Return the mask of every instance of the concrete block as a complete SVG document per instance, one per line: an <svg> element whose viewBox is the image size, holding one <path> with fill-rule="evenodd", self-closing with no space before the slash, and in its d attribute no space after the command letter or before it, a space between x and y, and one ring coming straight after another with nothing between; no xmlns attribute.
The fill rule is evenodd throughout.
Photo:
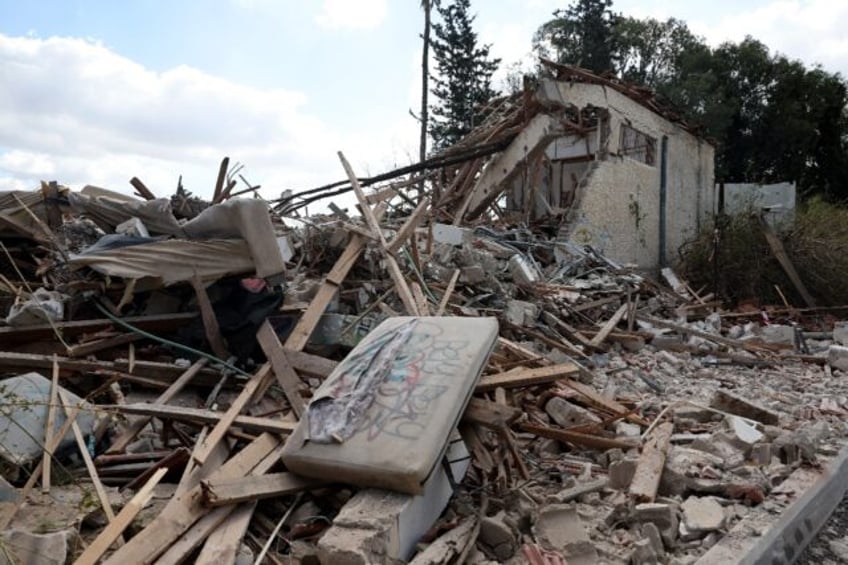
<svg viewBox="0 0 848 565"><path fill-rule="evenodd" d="M530 285L542 281L542 275L534 263L523 255L517 253L510 258L508 264L509 271L515 284L522 285Z"/></svg>
<svg viewBox="0 0 848 565"><path fill-rule="evenodd" d="M764 342L772 344L783 345L788 345L794 347L795 343L795 328L792 326L775 324L762 327L760 332L760 336Z"/></svg>
<svg viewBox="0 0 848 565"><path fill-rule="evenodd" d="M599 554L590 539L575 508L568 505L550 505L540 509L533 526L533 532L539 544L546 549L561 552L569 565L591 565L599 562Z"/></svg>
<svg viewBox="0 0 848 565"><path fill-rule="evenodd" d="M468 284L478 284L484 282L486 279L486 271L480 265L473 265L461 269L460 278L460 282Z"/></svg>
<svg viewBox="0 0 848 565"><path fill-rule="evenodd" d="M21 530L13 529L5 531L0 534L4 548L4 557L10 561L0 560L0 563L4 562L26 565L65 565L69 553L69 542L76 538L76 532L71 529L43 534L38 534Z"/></svg>
<svg viewBox="0 0 848 565"><path fill-rule="evenodd" d="M515 553L517 546L516 538L512 530L503 520L503 512L496 516L483 518L480 523L479 539L490 548L501 563L511 558Z"/></svg>
<svg viewBox="0 0 848 565"><path fill-rule="evenodd" d="M762 466L766 466L771 463L772 455L772 447L771 443L757 443L752 448L750 458L756 464Z"/></svg>
<svg viewBox="0 0 848 565"><path fill-rule="evenodd" d="M407 560L413 552L417 543L439 517L453 494L451 483L443 465L438 465L429 479L425 482L423 494L414 496L380 489L365 489L360 491L348 501L333 521L333 525L318 541L318 557L324 564L358 565L389 562L393 560ZM469 465L468 452L461 439L450 442L445 458L449 461L454 483L461 482Z"/></svg>
<svg viewBox="0 0 848 565"><path fill-rule="evenodd" d="M737 443L739 447L749 450L755 444L762 441L765 436L752 425L738 417L730 416L725 419L725 423L729 430L732 438Z"/></svg>
<svg viewBox="0 0 848 565"><path fill-rule="evenodd" d="M725 463L721 458L706 452L690 448L672 445L670 449L666 460L659 488L660 493L667 496L680 495L689 490L703 491L714 487L717 491L721 486L720 480L710 478L712 469L721 469Z"/></svg>
<svg viewBox="0 0 848 565"><path fill-rule="evenodd" d="M779 415L775 412L752 401L725 390L717 390L710 402L710 407L726 412L751 419L767 425L779 425ZM848 361L848 348L846 348L846 361Z"/></svg>
<svg viewBox="0 0 848 565"><path fill-rule="evenodd" d="M705 534L709 532L721 529L724 525L725 521L725 515L723 507L712 497L699 497L691 496L685 500L681 506L683 517L683 523L688 531L698 534Z"/></svg>
<svg viewBox="0 0 848 565"><path fill-rule="evenodd" d="M844 346L848 346L848 321L839 321L834 324L833 333L833 340L838 344Z"/></svg>
<svg viewBox="0 0 848 565"><path fill-rule="evenodd" d="M560 397L553 397L545 404L545 410L552 419L560 426L564 428L568 428L576 426L602 423L601 419L591 412Z"/></svg>
<svg viewBox="0 0 848 565"><path fill-rule="evenodd" d="M472 231L468 229L448 224L434 223L432 231L433 238L435 242L455 246L460 246L471 242L473 235Z"/></svg>
<svg viewBox="0 0 848 565"><path fill-rule="evenodd" d="M633 565L658 565L661 563L660 558L655 549L648 538L643 538L633 542L633 550L631 554L629 562Z"/></svg>
<svg viewBox="0 0 848 565"><path fill-rule="evenodd" d="M620 490L627 489L630 485L634 476L638 461L635 459L624 459L610 463L608 470L609 483L609 487L615 489Z"/></svg>
<svg viewBox="0 0 848 565"><path fill-rule="evenodd" d="M532 326L537 318L539 309L537 305L529 302L514 300L507 301L507 304L504 313L505 319L512 324L522 326Z"/></svg>
<svg viewBox="0 0 848 565"><path fill-rule="evenodd" d="M848 372L848 346L832 345L828 349L828 363L832 368Z"/></svg>
<svg viewBox="0 0 848 565"><path fill-rule="evenodd" d="M736 446L729 435L722 432L716 432L705 438L701 438L697 439L690 444L691 448L711 454L716 456L723 461L721 468L732 469L738 467L744 463L746 456L746 452Z"/></svg>
<svg viewBox="0 0 848 565"><path fill-rule="evenodd" d="M615 428L617 436L630 437L637 437L641 435L641 429L639 425L627 422L621 421L617 423Z"/></svg>
<svg viewBox="0 0 848 565"><path fill-rule="evenodd" d="M633 521L641 523L652 523L657 527L666 546L671 547L675 542L677 538L679 521L676 507L670 504L662 503L643 503L635 506L631 517Z"/></svg>

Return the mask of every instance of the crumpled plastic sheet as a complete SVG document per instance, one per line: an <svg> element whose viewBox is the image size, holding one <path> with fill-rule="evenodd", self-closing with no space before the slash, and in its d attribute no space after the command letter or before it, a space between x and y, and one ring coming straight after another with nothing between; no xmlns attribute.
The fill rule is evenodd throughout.
<svg viewBox="0 0 848 565"><path fill-rule="evenodd" d="M354 435L377 395L380 386L390 374L400 351L409 340L417 322L415 318L399 327L376 338L363 349L344 361L344 374L338 379L334 390L311 401L307 410L309 429L309 440L318 443L342 443Z"/></svg>
<svg viewBox="0 0 848 565"><path fill-rule="evenodd" d="M38 288L27 301L13 303L5 320L8 325L18 327L42 324L52 322L61 321L64 317L64 302L67 297L61 293Z"/></svg>

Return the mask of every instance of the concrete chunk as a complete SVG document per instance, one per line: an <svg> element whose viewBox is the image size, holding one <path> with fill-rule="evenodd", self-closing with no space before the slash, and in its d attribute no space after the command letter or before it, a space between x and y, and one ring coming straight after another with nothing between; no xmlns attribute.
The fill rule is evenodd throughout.
<svg viewBox="0 0 848 565"><path fill-rule="evenodd" d="M838 344L844 346L848 346L848 321L841 321L834 324L833 333L833 340Z"/></svg>
<svg viewBox="0 0 848 565"><path fill-rule="evenodd" d="M687 530L697 534L704 534L722 528L725 522L725 516L723 507L712 497L697 497L691 496L684 502L681 507L683 514L683 522Z"/></svg>
<svg viewBox="0 0 848 565"><path fill-rule="evenodd" d="M534 534L538 542L546 549L560 551L570 565L591 565L599 562L599 556L587 533L575 508L565 505L549 505L540 510L533 527Z"/></svg>
<svg viewBox="0 0 848 565"><path fill-rule="evenodd" d="M485 544L489 546L498 559L502 562L508 560L514 555L516 548L516 539L510 527L504 523L502 513L497 516L483 518L480 523L479 539Z"/></svg>
<svg viewBox="0 0 848 565"><path fill-rule="evenodd" d="M560 397L552 397L544 407L549 416L559 425L564 428L590 424L598 424L603 421L590 411L574 404Z"/></svg>
<svg viewBox="0 0 848 565"><path fill-rule="evenodd" d="M779 417L777 413L754 402L724 390L717 390L714 395L711 401L710 406L715 409L751 419L767 425L779 425ZM848 347L845 352L848 353ZM848 356L845 361L848 362Z"/></svg>
<svg viewBox="0 0 848 565"><path fill-rule="evenodd" d="M837 345L831 345L828 350L828 363L832 368L844 371L848 371L848 347Z"/></svg>
<svg viewBox="0 0 848 565"><path fill-rule="evenodd" d="M6 559L14 558L10 561L20 565L65 565L69 552L69 541L75 538L76 532L72 529L43 534L38 534L21 530L14 529L5 531L0 534L3 543Z"/></svg>

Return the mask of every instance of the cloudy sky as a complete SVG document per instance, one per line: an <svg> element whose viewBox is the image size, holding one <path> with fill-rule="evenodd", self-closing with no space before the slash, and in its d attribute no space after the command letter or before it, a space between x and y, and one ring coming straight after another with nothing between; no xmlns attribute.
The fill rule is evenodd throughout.
<svg viewBox="0 0 848 565"><path fill-rule="evenodd" d="M172 193L181 174L188 190L207 196L211 193L220 159L225 155L245 165L246 178L263 186L268 198L285 189L305 189L344 178L335 151L343 150L359 174L374 174L409 163L417 153L417 124L409 111L418 109L421 13L418 0L137 0L130 2L82 0L0 0L0 189L33 188L41 178L77 187L91 183L129 193L128 179L137 175L160 196ZM681 18L712 44L754 36L783 54L848 75L848 2L827 0L725 0L668 2L664 0L617 0L613 8L628 15ZM534 30L568 2L545 0L472 0L480 37L506 65L527 58Z"/></svg>

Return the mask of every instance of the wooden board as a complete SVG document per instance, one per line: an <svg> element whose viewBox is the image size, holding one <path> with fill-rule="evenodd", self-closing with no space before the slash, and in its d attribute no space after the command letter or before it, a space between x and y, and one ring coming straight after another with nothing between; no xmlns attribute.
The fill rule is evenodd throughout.
<svg viewBox="0 0 848 565"><path fill-rule="evenodd" d="M526 387L551 382L567 376L577 375L581 372L580 368L572 362L532 369L520 368L497 374L482 376L475 389L476 393L492 391L499 387L507 388Z"/></svg>
<svg viewBox="0 0 848 565"><path fill-rule="evenodd" d="M165 404L180 392L208 362L205 358L194 363L155 400L155 404ZM121 453L126 447L150 421L150 417L145 418L140 418L131 423L128 427L112 444L106 453Z"/></svg>
<svg viewBox="0 0 848 565"><path fill-rule="evenodd" d="M670 421L659 425L653 429L646 439L639 458L633 479L629 488L630 495L638 502L653 502L656 496L669 447L674 425Z"/></svg>
<svg viewBox="0 0 848 565"><path fill-rule="evenodd" d="M156 519L104 562L109 565L123 565L127 563L150 564L209 511L202 503L201 488L199 484L178 497L173 499ZM279 439L269 434L263 434L253 441L214 472L210 477L221 478L244 477L252 471L264 460L270 456L275 458L280 445Z"/></svg>
<svg viewBox="0 0 848 565"><path fill-rule="evenodd" d="M214 507L287 495L326 485L327 481L306 478L290 473L285 472L245 478L209 480L202 482L203 492L206 500L209 505Z"/></svg>
<svg viewBox="0 0 848 565"><path fill-rule="evenodd" d="M262 387L264 382L269 378L271 371L270 365L266 364L247 381L240 393L201 444L197 452L193 454L193 459L199 464L203 464L216 444L222 440L237 417L244 408L253 398L255 392Z"/></svg>
<svg viewBox="0 0 848 565"><path fill-rule="evenodd" d="M73 565L94 565L134 519L152 497L154 488L168 472L168 468L160 468L152 475L144 485L122 509L112 522L105 528L75 561Z"/></svg>
<svg viewBox="0 0 848 565"><path fill-rule="evenodd" d="M276 378L298 419L302 417L305 407L305 403L299 392L301 381L295 372L275 332L269 322L265 320L256 335L259 344L272 367Z"/></svg>
<svg viewBox="0 0 848 565"><path fill-rule="evenodd" d="M204 424L218 424L226 413L202 409L143 403L123 405L112 405L100 406L105 410L111 410L128 414L145 415L165 419L193 422ZM232 425L249 430L279 434L287 434L295 429L297 422L287 422L276 418L258 417L238 414L232 421Z"/></svg>
<svg viewBox="0 0 848 565"><path fill-rule="evenodd" d="M625 449L630 449L637 446L637 442L631 439L621 439L609 438L554 428L540 425L526 423L520 425L521 429L539 436L590 448L603 450L617 448Z"/></svg>

